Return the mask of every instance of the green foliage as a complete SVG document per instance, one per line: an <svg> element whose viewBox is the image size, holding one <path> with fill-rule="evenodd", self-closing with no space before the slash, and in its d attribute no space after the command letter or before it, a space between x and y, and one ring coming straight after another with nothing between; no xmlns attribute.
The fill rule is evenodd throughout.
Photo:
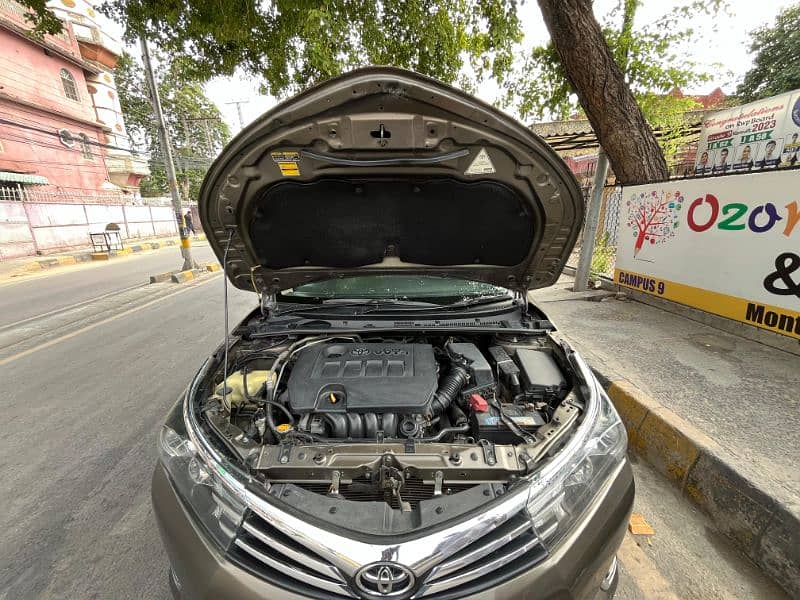
<svg viewBox="0 0 800 600"><path fill-rule="evenodd" d="M218 109L205 95L199 83L185 80L172 65L166 69L157 69L159 93L165 118L172 142L179 183L186 199L195 199L208 165L229 139L230 132ZM126 52L120 58L115 73L119 97L128 130L134 140L142 143L154 158L151 164L151 175L143 181L140 189L143 196L156 196L168 193L166 177L161 159L162 155L154 115L144 79L142 66ZM161 57L160 64L167 64Z"/></svg>
<svg viewBox="0 0 800 600"><path fill-rule="evenodd" d="M616 253L616 247L610 242L610 234L605 232L597 238L592 256L590 268L590 279L597 280L602 274L607 276L612 274Z"/></svg>
<svg viewBox="0 0 800 600"><path fill-rule="evenodd" d="M33 29L28 33L36 38L40 38L47 34L59 34L63 29L63 24L50 9L46 8L47 0L17 0L20 4L29 9L29 13L26 16L26 20L33 25Z"/></svg>
<svg viewBox="0 0 800 600"><path fill-rule="evenodd" d="M737 89L737 94L744 103L800 88L800 3L785 9L778 15L774 27L764 26L752 32L752 42L749 49L755 54L753 67L746 74L742 82Z"/></svg>
<svg viewBox="0 0 800 600"><path fill-rule="evenodd" d="M216 75L232 75L237 69L262 79L265 92L280 97L290 95L312 84L357 67L372 64L385 64L406 67L451 83L462 78L465 66L473 71L472 84L489 75L501 81L510 68L514 58L514 47L522 38L515 0L384 0L380 3L357 0L275 0L259 3L242 0L110 0L103 7L104 12L127 27L128 40L143 33L170 56L177 57L176 66L188 79L205 80Z"/></svg>
<svg viewBox="0 0 800 600"><path fill-rule="evenodd" d="M656 127L668 125L679 115L692 107L689 100L668 97L668 93L675 88L692 86L709 80L710 76L695 62L686 58L680 51L682 46L697 41L694 29L680 25L688 17L701 12L714 15L725 6L721 0L688 2L672 9L654 22L638 26L635 21L637 9L641 6L643 0L620 0L618 4L601 22L606 41L649 122ZM516 76L505 79L506 104L516 105L522 117L568 119L579 107L573 90L566 77L552 43L527 50Z"/></svg>

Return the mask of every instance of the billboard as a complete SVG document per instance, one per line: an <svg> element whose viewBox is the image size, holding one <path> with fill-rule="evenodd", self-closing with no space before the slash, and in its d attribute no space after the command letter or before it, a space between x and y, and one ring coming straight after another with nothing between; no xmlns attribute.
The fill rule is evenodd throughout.
<svg viewBox="0 0 800 600"><path fill-rule="evenodd" d="M800 340L800 169L784 171L770 171L741 176L735 175L664 182L622 188L615 281L621 286L677 302Z"/></svg>
<svg viewBox="0 0 800 600"><path fill-rule="evenodd" d="M800 89L734 108L714 113L703 122L698 145L694 174L698 176L746 171L767 170L800 165Z"/></svg>

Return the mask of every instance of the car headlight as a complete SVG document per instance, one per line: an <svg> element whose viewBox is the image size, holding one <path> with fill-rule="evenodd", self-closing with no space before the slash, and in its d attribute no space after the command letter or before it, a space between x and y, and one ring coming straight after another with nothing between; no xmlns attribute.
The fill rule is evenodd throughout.
<svg viewBox="0 0 800 600"><path fill-rule="evenodd" d="M595 396L591 399L596 406L596 410L587 410L587 418L591 420L580 437L571 441L570 447L555 455L553 462L532 476L527 509L539 538L546 547L552 549L581 517L603 485L624 459L627 446L627 435L623 423L607 395L592 377L590 384Z"/></svg>
<svg viewBox="0 0 800 600"><path fill-rule="evenodd" d="M239 497L222 483L221 479L203 460L197 452L192 441L187 437L182 414L182 400L170 413L166 423L160 431L158 447L160 460L167 472L176 491L212 539L223 549L228 548L242 519L246 506Z"/></svg>

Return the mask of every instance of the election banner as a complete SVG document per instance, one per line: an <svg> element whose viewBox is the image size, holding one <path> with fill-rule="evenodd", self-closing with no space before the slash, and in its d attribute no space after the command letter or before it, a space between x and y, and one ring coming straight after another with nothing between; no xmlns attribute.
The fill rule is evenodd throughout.
<svg viewBox="0 0 800 600"><path fill-rule="evenodd" d="M671 181L622 188L615 281L621 286L670 300L784 335L800 339L800 170L762 172L744 176L735 175Z"/></svg>
<svg viewBox="0 0 800 600"><path fill-rule="evenodd" d="M800 165L800 89L712 114L703 123L699 139L694 171L695 176L731 173L735 172L768 170Z"/></svg>

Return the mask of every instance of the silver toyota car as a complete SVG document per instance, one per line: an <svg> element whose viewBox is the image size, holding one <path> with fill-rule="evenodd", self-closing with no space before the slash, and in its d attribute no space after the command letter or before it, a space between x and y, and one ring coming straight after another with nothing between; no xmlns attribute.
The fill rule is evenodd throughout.
<svg viewBox="0 0 800 600"><path fill-rule="evenodd" d="M242 599L521 599L612 597L618 582L616 557L633 501L634 484L626 453L626 433L619 416L584 360L560 337L546 315L528 300L528 290L554 285L574 245L584 215L578 184L560 158L526 127L469 95L417 74L390 68L368 68L325 82L277 106L239 134L213 164L203 184L199 209L203 227L231 285L254 293L254 310L228 333L191 382L161 429L151 496L171 566L168 579L175 598Z"/></svg>

